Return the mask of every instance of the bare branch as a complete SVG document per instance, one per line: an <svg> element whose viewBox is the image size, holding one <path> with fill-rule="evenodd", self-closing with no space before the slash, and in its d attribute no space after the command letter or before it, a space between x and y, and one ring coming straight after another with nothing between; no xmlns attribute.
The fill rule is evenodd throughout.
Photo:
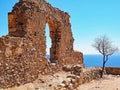
<svg viewBox="0 0 120 90"><path fill-rule="evenodd" d="M112 43L107 36L103 35L105 36L102 36L98 38L95 39L95 42L92 46L102 54L105 55L111 55L119 50L117 49L119 48L113 47Z"/></svg>
<svg viewBox="0 0 120 90"><path fill-rule="evenodd" d="M100 52L103 56L103 64L102 68L101 77L102 78L105 66L106 62L108 61L108 57L116 52L118 52L118 48L116 48L116 47L112 45L112 43L109 39L109 38L104 35L105 36L102 36L98 38L96 38L94 44L92 45L95 49L99 51L99 54Z"/></svg>

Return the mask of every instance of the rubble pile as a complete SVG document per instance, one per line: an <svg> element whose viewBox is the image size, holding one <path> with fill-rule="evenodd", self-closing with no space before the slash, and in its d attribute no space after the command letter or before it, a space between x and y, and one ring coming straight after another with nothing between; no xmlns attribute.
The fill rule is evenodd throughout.
<svg viewBox="0 0 120 90"><path fill-rule="evenodd" d="M71 72L60 71L53 74L45 75L39 75L38 78L39 79L37 79L32 83L27 84L23 85L22 85L19 87L15 87L7 89L1 89L4 90L76 90L77 87L84 83L87 83L93 80L94 79L99 79L100 77L99 68L97 69L98 68L94 69L95 68L88 69L84 68L82 72L81 71L80 76L70 73Z"/></svg>

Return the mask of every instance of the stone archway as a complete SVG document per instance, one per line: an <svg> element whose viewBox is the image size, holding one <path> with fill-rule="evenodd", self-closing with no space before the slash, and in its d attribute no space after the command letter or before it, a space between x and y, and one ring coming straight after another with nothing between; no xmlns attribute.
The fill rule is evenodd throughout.
<svg viewBox="0 0 120 90"><path fill-rule="evenodd" d="M9 13L9 34L10 36L19 37L24 37L28 38L28 37L32 39L32 43L36 44L35 47L36 45L38 55L40 58L44 58L46 55L46 44L45 31L45 27L46 23L48 23L50 30L50 35L52 42L52 46L50 50L50 58L51 62L59 62L64 61L66 62L65 58L72 58L68 61L72 62L70 60L77 61L73 59L77 59L79 60L82 58L76 58L76 56L72 56L74 55L73 44L74 40L72 35L71 26L69 19L70 18L69 14L51 6L51 5L47 3L43 0L33 0L35 1L29 0L20 0L20 2L15 5L11 13ZM36 39L40 42L36 42L35 40ZM82 55L79 52L80 56ZM77 54L78 55L77 57L79 57L79 55ZM80 62L82 62L81 60Z"/></svg>
<svg viewBox="0 0 120 90"><path fill-rule="evenodd" d="M70 20L69 21L70 16L69 14L51 6L51 5L43 0L19 0L19 2L15 4L12 11L8 14L9 31L9 35L0 38L0 77L4 77L1 79L5 82L0 82L0 87L5 88L11 87L17 85L26 84L24 83L30 82L36 79L39 73L46 74L44 73L49 73L46 68L50 68L48 64L48 62L46 58L46 44L45 29L46 23L48 23L50 30L50 35L52 42L52 46L50 49L50 58L51 62L56 63L57 63L56 69L61 69L63 65L72 64L83 64L83 56L81 52L77 52L73 50L73 45L74 39L72 34Z"/></svg>

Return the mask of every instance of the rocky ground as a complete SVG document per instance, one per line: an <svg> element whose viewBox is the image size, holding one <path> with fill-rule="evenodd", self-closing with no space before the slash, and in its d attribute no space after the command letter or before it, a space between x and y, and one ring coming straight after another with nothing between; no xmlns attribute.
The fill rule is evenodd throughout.
<svg viewBox="0 0 120 90"><path fill-rule="evenodd" d="M65 71L61 71L59 72L58 72L53 75L51 74L52 75L48 75L42 76L44 75L39 75L38 79L32 83L30 83L25 85L19 86L21 87L16 87L8 89L0 89L1 90L59 90L60 87L64 87L65 85L69 83L70 79L71 78L66 78L70 76L72 77L73 76L74 78L74 75L69 73L63 72ZM64 90L63 88L62 90Z"/></svg>
<svg viewBox="0 0 120 90"><path fill-rule="evenodd" d="M94 80L89 83L88 83L81 85L76 89L79 90L120 90L120 76L106 75L105 74L104 78L103 78L99 80Z"/></svg>
<svg viewBox="0 0 120 90"><path fill-rule="evenodd" d="M48 75L39 75L38 79L37 80L33 82L28 84L22 85L19 87L15 87L7 89L0 89L1 90L120 90L120 76L106 75L105 75L103 79L99 79L93 80L90 78L85 76L85 75L90 76L91 74L91 72L95 70L94 68L90 69L90 68L86 69L83 69L82 72L85 73L83 78L81 79L84 79L85 84L79 85L76 83L80 83L80 79L79 81L81 75L76 75L70 72L60 71L54 74ZM92 73L93 74L95 75L95 73ZM89 83L86 83L87 82Z"/></svg>

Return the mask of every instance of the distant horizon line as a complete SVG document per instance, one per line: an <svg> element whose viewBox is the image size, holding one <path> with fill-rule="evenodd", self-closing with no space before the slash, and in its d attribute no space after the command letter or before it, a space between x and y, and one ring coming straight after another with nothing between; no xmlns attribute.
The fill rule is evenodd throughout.
<svg viewBox="0 0 120 90"><path fill-rule="evenodd" d="M83 53L83 55L102 55L99 53ZM120 55L120 52L116 53L112 54L114 55ZM49 55L51 54L46 54L46 56Z"/></svg>
<svg viewBox="0 0 120 90"><path fill-rule="evenodd" d="M85 53L82 55L101 55L103 54L97 53ZM120 55L120 52L112 54L113 55Z"/></svg>

